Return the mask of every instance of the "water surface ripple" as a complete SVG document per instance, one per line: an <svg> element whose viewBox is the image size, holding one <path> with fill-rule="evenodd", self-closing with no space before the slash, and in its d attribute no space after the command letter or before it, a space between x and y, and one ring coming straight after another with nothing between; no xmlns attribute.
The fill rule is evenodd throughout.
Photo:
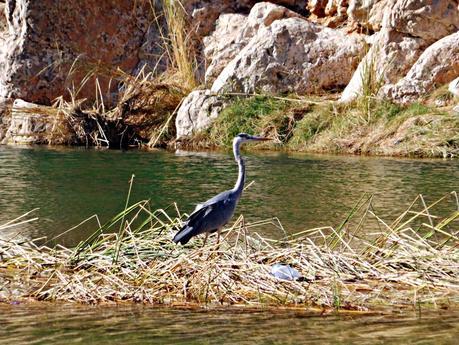
<svg viewBox="0 0 459 345"><path fill-rule="evenodd" d="M180 210L189 212L194 208L194 204L233 186L236 179L237 168L230 152L179 152L105 151L65 148L56 149L0 147L0 223L4 223L32 209L39 208L34 214L40 218L36 223L9 231L20 231L29 237L54 236L63 232L93 214L98 214L103 223L123 209L131 175L136 174L131 201L150 199L153 209L166 207L174 202L178 203ZM403 212L418 193L425 194L427 202L432 202L447 193L459 189L459 160L427 160L310 155L277 153L246 154L247 182L256 181L244 194L236 212L243 213L248 222L277 216L289 233L313 227L339 224L364 193L373 193L375 210L383 219L390 221ZM94 231L95 223L67 234L60 242L71 246ZM266 229L273 236L277 236L278 229Z"/></svg>

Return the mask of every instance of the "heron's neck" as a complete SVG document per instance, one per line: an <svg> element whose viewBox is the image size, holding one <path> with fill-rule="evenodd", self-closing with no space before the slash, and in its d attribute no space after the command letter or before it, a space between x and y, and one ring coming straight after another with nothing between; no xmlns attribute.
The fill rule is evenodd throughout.
<svg viewBox="0 0 459 345"><path fill-rule="evenodd" d="M239 170L238 173L238 178L235 185L233 189L233 192L237 193L239 197L241 195L244 187L245 177L245 164L241 156L240 155L240 146L242 143L240 139L241 138L236 137L233 141L233 152L236 163L237 162Z"/></svg>
<svg viewBox="0 0 459 345"><path fill-rule="evenodd" d="M233 190L236 193L240 196L242 193L244 187L245 179L245 164L242 158L240 156L237 160L239 170L238 173L238 178L234 187Z"/></svg>
<svg viewBox="0 0 459 345"><path fill-rule="evenodd" d="M235 138L233 141L233 151L234 157L237 163L239 161L241 157L240 156L240 148L241 142L239 138Z"/></svg>

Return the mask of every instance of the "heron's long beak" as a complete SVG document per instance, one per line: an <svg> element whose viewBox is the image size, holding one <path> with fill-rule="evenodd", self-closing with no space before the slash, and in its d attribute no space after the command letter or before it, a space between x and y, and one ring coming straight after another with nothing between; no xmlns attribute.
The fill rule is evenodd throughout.
<svg viewBox="0 0 459 345"><path fill-rule="evenodd" d="M251 136L251 140L262 141L268 141L273 139L265 137Z"/></svg>

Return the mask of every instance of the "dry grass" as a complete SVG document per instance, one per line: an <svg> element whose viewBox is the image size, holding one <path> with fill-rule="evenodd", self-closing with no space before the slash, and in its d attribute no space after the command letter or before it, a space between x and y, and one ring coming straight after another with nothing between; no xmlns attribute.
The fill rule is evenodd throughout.
<svg viewBox="0 0 459 345"><path fill-rule="evenodd" d="M124 83L125 88L115 109L118 118L122 119L124 125L134 131L140 140L147 142L147 147L154 147L165 143L175 138L175 115L181 103L188 91L178 83L168 80L166 74L161 77L153 78L147 75L142 78L126 78Z"/></svg>
<svg viewBox="0 0 459 345"><path fill-rule="evenodd" d="M419 104L414 104L404 107L386 102L377 102L372 107L370 116L358 106L351 105L331 104L314 108L298 125L291 144L292 149L316 152L332 152L354 154L365 154L395 156L430 157L457 157L459 153L459 138L458 133L459 119L443 110Z"/></svg>
<svg viewBox="0 0 459 345"><path fill-rule="evenodd" d="M167 56L170 64L168 73L173 74L180 84L190 92L198 85L196 78L197 61L192 42L192 33L187 22L187 15L183 5L180 0L162 0L162 8L167 27L167 35L163 34L160 27L159 28Z"/></svg>
<svg viewBox="0 0 459 345"><path fill-rule="evenodd" d="M20 108L19 111L24 114L38 115L47 129L40 134L40 143L54 145L69 144L102 147L112 147L147 144L151 147L164 144L175 136L174 116L182 100L189 91L174 81L174 76L165 73L157 77L154 72L147 73L142 69L135 77L117 68L113 68L81 57L74 61L68 78L72 81L72 75L77 71L86 73L79 84L71 83L66 96L57 97L52 106L36 105L30 108ZM97 88L93 102L81 97L81 92L90 81L94 81ZM113 83L120 86L120 91L116 97L110 96ZM99 81L99 77L109 81L105 89Z"/></svg>
<svg viewBox="0 0 459 345"><path fill-rule="evenodd" d="M335 309L354 310L376 310L419 307L452 308L459 304L459 202L455 191L427 207L420 195L401 216L389 224L373 213L370 196L363 197L340 226L311 229L277 240L266 238L260 234L265 227L274 226L283 229L276 218L246 225L242 216L224 234L220 246L209 243L202 248L202 239L194 238L189 245L182 247L172 243L171 238L185 217L175 208L173 217L164 210L149 211L148 201L143 201L128 207L74 249L58 246L51 248L29 240L0 240L0 300L9 301L25 299L95 303L124 301L172 305L232 305ZM270 275L270 265L275 263L288 263L300 272L303 278L297 281L280 281ZM0 227L20 226L23 217ZM444 214L446 210L452 210L449 215L440 217L433 214L436 210Z"/></svg>

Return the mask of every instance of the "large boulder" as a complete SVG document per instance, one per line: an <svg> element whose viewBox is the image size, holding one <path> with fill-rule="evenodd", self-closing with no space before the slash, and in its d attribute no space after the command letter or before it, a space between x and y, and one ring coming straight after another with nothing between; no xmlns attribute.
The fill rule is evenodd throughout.
<svg viewBox="0 0 459 345"><path fill-rule="evenodd" d="M368 65L370 60L374 60L375 69L379 75L383 84L395 83L407 73L425 49L436 41L459 30L459 8L456 0L425 0L421 1L407 0L387 0L387 2L375 2L374 6L378 5L386 10L381 23L381 30L372 39L372 44L367 54L358 67L351 81L342 94L341 101L348 102L358 97L362 89L362 72Z"/></svg>
<svg viewBox="0 0 459 345"><path fill-rule="evenodd" d="M177 113L176 122L177 139L183 139L189 137L194 133L209 127L213 120L218 117L220 111L224 109L228 103L221 97L213 94L208 90L195 90L186 97L183 102Z"/></svg>
<svg viewBox="0 0 459 345"><path fill-rule="evenodd" d="M183 0L182 3L190 18L191 26L196 30L196 34L201 38L209 35L216 28L215 24L220 15L227 13L246 13L250 11L250 9L260 1L254 0ZM307 0L271 0L268 2L283 6L301 14L307 14L306 8Z"/></svg>
<svg viewBox="0 0 459 345"><path fill-rule="evenodd" d="M205 59L210 62L206 69L205 77L206 83L210 83L214 81L226 66L238 53L243 48L247 45L250 40L258 31L262 27L266 27L270 25L276 20L294 17L300 17L300 15L284 7L275 5L270 3L263 2L254 5L248 16L240 14L222 14L216 22L216 27L213 33L203 39Z"/></svg>
<svg viewBox="0 0 459 345"><path fill-rule="evenodd" d="M393 2L394 4L388 16L384 18L387 22L382 25L386 27L390 27L399 32L415 37L420 37L430 44L439 39L459 30L459 6L457 0L398 0Z"/></svg>
<svg viewBox="0 0 459 345"><path fill-rule="evenodd" d="M384 97L399 103L412 103L428 92L432 91L435 86L447 84L459 76L459 32L445 37L432 45L426 49L404 78L403 78L394 85L387 85L381 89L381 93Z"/></svg>
<svg viewBox="0 0 459 345"><path fill-rule="evenodd" d="M208 65L206 66L205 77L206 84L211 83L215 80L224 68L235 56L239 50L243 48L246 44L245 40L241 41L241 33L247 21L247 16L240 14L222 14L218 19L215 31L209 36L204 37L203 41L204 45L204 54Z"/></svg>
<svg viewBox="0 0 459 345"><path fill-rule="evenodd" d="M350 81L342 93L340 99L341 102L349 102L358 97L361 93L366 73L370 69L374 69L376 76L376 82L382 84L395 83L402 77L417 60L427 44L420 38L408 36L391 29L383 29L371 37L371 46L368 52L359 64Z"/></svg>
<svg viewBox="0 0 459 345"><path fill-rule="evenodd" d="M159 40L159 35L155 35L154 25L150 25L152 17L151 5L145 1L115 0L98 1L94 0L64 1L43 0L39 1L23 0L7 0L5 4L8 30L0 44L0 100L19 98L47 105L55 98L63 94L73 85L77 88L85 76L96 67L100 69L99 83L104 96L110 93L107 86L112 85L112 92L116 83L110 83L110 74L103 78L104 71L108 73L118 67L130 74L142 61L142 56L152 60L152 49L143 45L146 36L154 36ZM96 94L94 80L90 80L83 88L78 96L82 98L94 98ZM152 66L158 58L154 57L154 61L149 61ZM72 65L74 73L68 74Z"/></svg>
<svg viewBox="0 0 459 345"><path fill-rule="evenodd" d="M246 45L223 70L213 84L211 89L215 92L242 92L249 93L258 91L270 93L283 93L294 92L302 94L328 89L343 87L348 83L363 53L364 43L357 35L348 35L340 31L324 27L310 22L302 18L290 17L290 18L274 20L268 25L261 25Z"/></svg>

